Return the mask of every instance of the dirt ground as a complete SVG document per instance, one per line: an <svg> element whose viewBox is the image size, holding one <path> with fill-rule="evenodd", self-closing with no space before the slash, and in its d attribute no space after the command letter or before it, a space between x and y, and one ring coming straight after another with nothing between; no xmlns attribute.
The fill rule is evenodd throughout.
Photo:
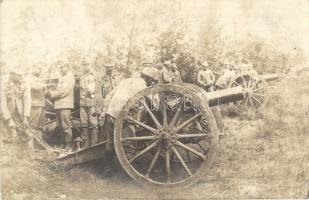
<svg viewBox="0 0 309 200"><path fill-rule="evenodd" d="M199 182L191 187L180 191L175 190L164 193L144 188L136 183L122 171L121 167L117 168L107 177L104 171L104 161L99 161L68 169L59 168L51 163L43 161L30 161L28 155L22 146L3 144L1 151L1 194L3 200L70 199L195 199L242 198L308 198L309 190L309 146L307 118L301 113L290 115L289 108L283 105L297 104L300 110L304 108L309 108L307 104L299 106L296 100L281 102L281 107L273 106L262 117L250 120L240 116L232 117L224 117L225 129L218 146L216 159L207 175ZM283 101L280 97L285 95L283 90L271 101ZM292 112L299 112L293 107ZM283 107L282 114L278 114ZM299 119L300 115L304 118Z"/></svg>

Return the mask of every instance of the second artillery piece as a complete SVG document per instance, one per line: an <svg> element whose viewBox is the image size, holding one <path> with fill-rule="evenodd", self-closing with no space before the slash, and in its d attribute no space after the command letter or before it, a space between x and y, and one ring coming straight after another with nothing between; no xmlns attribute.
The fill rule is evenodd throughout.
<svg viewBox="0 0 309 200"><path fill-rule="evenodd" d="M245 110L251 109L254 111L256 111L267 103L267 94L266 94L269 89L270 85L269 82L274 81L279 79L279 75L275 74L264 74L260 75L254 71L252 72L237 73L235 77L234 76L230 82L228 87L232 87L239 86L242 88L244 96L244 100L237 103L237 105L241 110Z"/></svg>

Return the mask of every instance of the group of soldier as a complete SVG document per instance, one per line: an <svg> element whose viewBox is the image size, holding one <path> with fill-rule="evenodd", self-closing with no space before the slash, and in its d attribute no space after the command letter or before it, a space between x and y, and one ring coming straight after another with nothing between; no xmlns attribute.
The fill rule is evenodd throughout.
<svg viewBox="0 0 309 200"><path fill-rule="evenodd" d="M61 144L60 148L67 152L72 151L72 148L84 148L96 144L101 136L97 128L106 124L103 130L110 145L112 144L112 125L116 116L115 111L117 106L122 106L121 102L116 105L109 105L113 97L119 95L123 97L123 91L133 92L138 89L152 85L157 83L162 84L183 82L177 65L169 60L155 64L151 62L143 62L139 79L143 80L145 84L141 84L137 81L128 83L117 80L114 73L115 66L112 61L106 62L103 67L105 72L103 76L99 77L90 62L84 60L81 64L82 73L78 75L74 74L69 63L63 63L60 67L60 73L57 78L57 83L47 83L41 77L41 68L34 66L30 75L17 68L13 69L10 73L8 79L2 87L1 96L1 114L2 120L9 131L8 138L13 140L19 137L18 134L26 129L30 129L41 138L43 134L43 126L46 114L46 107L51 106L55 115L57 127L64 139ZM230 80L234 77L237 70L234 65L228 62L224 62L224 67L218 79L215 78L215 74L211 69L207 61L201 62L200 61L196 84L208 91L226 88ZM72 122L71 117L74 107L79 110L80 128L80 134L73 138L72 133ZM23 134L26 142L29 148L33 149L33 137L29 134ZM78 91L78 109L74 101L74 95L76 103L76 91ZM115 94L114 89L117 93L117 85L121 85L120 94ZM251 70L248 64L245 68ZM72 144L78 143L77 147Z"/></svg>

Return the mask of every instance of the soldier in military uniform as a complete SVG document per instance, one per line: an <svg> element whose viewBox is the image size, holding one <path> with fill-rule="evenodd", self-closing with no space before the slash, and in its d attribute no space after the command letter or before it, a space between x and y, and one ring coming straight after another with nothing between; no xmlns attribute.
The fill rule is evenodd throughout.
<svg viewBox="0 0 309 200"><path fill-rule="evenodd" d="M41 68L38 67L34 67L32 72L30 81L31 93L31 111L29 121L29 125L34 129L35 129L38 134L39 137L42 138L42 134L43 124L45 116L45 85L44 81L40 78L41 72Z"/></svg>
<svg viewBox="0 0 309 200"><path fill-rule="evenodd" d="M57 127L61 130L62 134L64 137L64 147L67 151L71 151L72 149L72 138L71 121L70 117L71 113L71 111L74 107L74 91L75 79L73 74L70 70L69 64L65 63L60 67L61 76L59 77L59 81L55 90L51 90L50 93L51 98L55 101L54 106L56 117Z"/></svg>
<svg viewBox="0 0 309 200"><path fill-rule="evenodd" d="M224 65L225 69L223 71L221 75L215 84L217 90L218 89L223 89L227 88L231 80L235 77L236 73L234 68L230 62L226 61L224 61Z"/></svg>
<svg viewBox="0 0 309 200"><path fill-rule="evenodd" d="M178 83L182 82L181 76L177 66L174 62L171 66L172 82Z"/></svg>
<svg viewBox="0 0 309 200"><path fill-rule="evenodd" d="M81 137L83 142L83 146L84 148L88 146L94 145L97 141L97 133L96 128L98 124L95 103L96 78L94 73L94 69L91 68L89 63L85 61L84 60L82 64L83 70L83 74L80 78L79 80L80 86L80 120L82 128L81 129Z"/></svg>
<svg viewBox="0 0 309 200"><path fill-rule="evenodd" d="M110 92L111 91L115 88L116 84L115 79L116 78L114 74L113 69L115 68L115 64L112 61L104 63L105 70L105 74L102 78L102 94L104 99Z"/></svg>
<svg viewBox="0 0 309 200"><path fill-rule="evenodd" d="M2 117L8 126L11 134L9 140L16 139L17 134L23 134L22 139L26 142L31 149L33 148L33 138L28 136L24 134L25 126L28 122L30 116L31 106L31 99L30 86L25 79L26 77L21 69L15 68L10 74L6 83L1 87L5 90L1 92L1 107Z"/></svg>
<svg viewBox="0 0 309 200"><path fill-rule="evenodd" d="M197 81L199 85L207 91L212 91L213 89L214 84L215 80L215 77L213 73L209 68L208 62L206 61L205 60L202 64L202 69L199 70L197 77Z"/></svg>

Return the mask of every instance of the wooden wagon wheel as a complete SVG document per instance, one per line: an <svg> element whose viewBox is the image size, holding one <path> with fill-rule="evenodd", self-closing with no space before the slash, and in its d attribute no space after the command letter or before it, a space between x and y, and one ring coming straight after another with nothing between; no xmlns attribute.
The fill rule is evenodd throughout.
<svg viewBox="0 0 309 200"><path fill-rule="evenodd" d="M207 104L191 90L179 85L158 85L143 90L129 100L122 110L115 123L114 140L115 150L119 161L124 170L134 179L147 186L151 186L167 188L187 186L201 179L210 167L214 159L216 146L218 141L218 132L215 120ZM147 119L139 120L132 117L130 113L135 104L142 104L147 112ZM139 131L134 137L128 136L124 130L127 124L143 127L144 131ZM177 95L182 97L180 101L176 104L176 109L168 109L169 105L176 102L167 102L163 97L170 95ZM186 163L178 149L186 150L190 154L199 158L191 162ZM157 96L160 100L159 107L152 109ZM193 103L192 108L184 107L186 99ZM179 162L170 162L173 156L177 158Z"/></svg>
<svg viewBox="0 0 309 200"><path fill-rule="evenodd" d="M268 84L264 79L257 75L255 76L250 75L252 74L239 74L230 82L229 87L232 87L241 86L243 91L244 96L244 100L240 102L236 103L241 110L246 111L249 109L253 110L255 112L260 108L265 105L266 101L266 91L268 88Z"/></svg>

